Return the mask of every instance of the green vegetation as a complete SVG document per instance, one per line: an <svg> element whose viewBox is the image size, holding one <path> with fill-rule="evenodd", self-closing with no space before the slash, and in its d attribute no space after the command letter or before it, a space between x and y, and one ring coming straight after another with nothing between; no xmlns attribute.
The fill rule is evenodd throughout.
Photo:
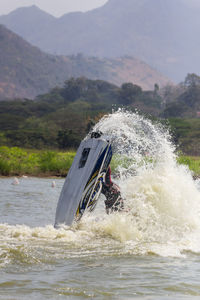
<svg viewBox="0 0 200 300"><path fill-rule="evenodd" d="M36 151L26 150L21 148L15 147L8 148L10 147L2 146L4 147L0 147L0 176L20 176L24 175L39 176L66 176L67 173L73 161L75 155L75 151L62 152L54 151L44 151L46 150ZM184 164L188 166L190 170L194 172L194 176L199 177L200 175L200 157L182 156L178 158L178 164ZM120 159L118 157L114 157L111 164L112 172L117 168L118 164L122 164L125 168L130 162L129 158L124 159Z"/></svg>
<svg viewBox="0 0 200 300"><path fill-rule="evenodd" d="M17 147L13 147L9 148L9 147L4 146L0 148L0 175L5 176L11 176L15 175L19 176L23 175L42 176L66 176L67 172L71 166L75 153L74 151L66 152L65 153L56 151L35 151L25 150Z"/></svg>
<svg viewBox="0 0 200 300"><path fill-rule="evenodd" d="M200 118L198 119L187 119L173 118L168 119L174 141L178 148L181 152L187 155L198 156L200 155Z"/></svg>
<svg viewBox="0 0 200 300"><path fill-rule="evenodd" d="M107 82L99 80L90 80L82 77L76 79L72 78L66 81L63 88L55 88L48 93L37 97L34 101L24 99L12 101L0 101L0 145L14 146L27 148L40 149L63 149L76 148L82 139L96 122L105 114L111 112L114 104L115 108L122 106L128 107L134 110L136 108L141 110L146 113L152 112L156 116L161 106L161 98L153 92L143 92L141 88L131 83L124 84L121 88ZM151 105L147 101L152 98Z"/></svg>
<svg viewBox="0 0 200 300"><path fill-rule="evenodd" d="M187 155L200 156L200 77L194 74L189 74L186 78L185 82L178 88L168 88L163 91L159 91L159 87L155 84L154 91L144 91L138 86L131 83L124 83L120 88L103 80L90 80L84 77L68 79L62 88L57 87L51 90L49 93L37 96L35 100L20 99L13 101L0 101L0 146L19 147L30 149L63 150L76 149L82 139L99 119L104 115L111 112L113 108L123 107L133 111L136 110L150 118L156 120L160 120L170 126L174 142L182 153Z"/></svg>
<svg viewBox="0 0 200 300"><path fill-rule="evenodd" d="M184 156L180 156L178 159L178 163L181 164L187 165L192 172L193 172L195 178L196 177L200 177L200 157Z"/></svg>

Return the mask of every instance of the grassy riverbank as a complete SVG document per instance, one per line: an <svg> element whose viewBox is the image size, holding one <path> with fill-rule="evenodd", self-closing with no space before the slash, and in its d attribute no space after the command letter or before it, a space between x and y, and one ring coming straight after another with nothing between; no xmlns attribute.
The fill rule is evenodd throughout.
<svg viewBox="0 0 200 300"><path fill-rule="evenodd" d="M8 148L10 147L2 146L4 147L0 147L0 176L20 176L24 175L39 176L66 176L67 173L72 163L73 159L75 155L75 151L62 152L56 151L50 151L44 150L38 151L26 150L21 148L15 147ZM200 157L184 156L180 156L178 159L178 163L187 165L194 174L195 177L200 177ZM114 158L112 165L114 169L116 166L116 162Z"/></svg>
<svg viewBox="0 0 200 300"><path fill-rule="evenodd" d="M183 164L188 166L191 171L193 172L193 176L196 178L200 178L200 157L198 156L199 157L193 156L187 156L181 155L183 156L179 156L178 160L177 160L179 164Z"/></svg>
<svg viewBox="0 0 200 300"><path fill-rule="evenodd" d="M10 147L2 146L4 147L0 147L0 176L19 176L23 175L42 176L66 176L67 173L72 163L75 153L74 151L64 152L66 153L55 151L44 151L46 150L39 151L35 151L25 150L21 148L15 147L8 148Z"/></svg>

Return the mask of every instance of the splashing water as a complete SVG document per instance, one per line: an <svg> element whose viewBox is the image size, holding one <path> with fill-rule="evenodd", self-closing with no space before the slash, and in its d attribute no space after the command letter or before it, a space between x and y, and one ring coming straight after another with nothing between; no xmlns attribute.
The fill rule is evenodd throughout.
<svg viewBox="0 0 200 300"><path fill-rule="evenodd" d="M176 254L184 250L200 251L200 244L199 240L200 230L200 193L190 171L186 167L177 165L174 145L170 141L170 135L162 126L152 124L152 122L134 113L126 112L119 110L119 111L105 117L95 126L95 130L100 130L112 140L114 151L118 159L127 162L117 167L120 175L119 183L125 202L125 209L128 212L122 216L119 214L111 217L110 222L114 222L112 226L112 235L124 241L128 240L134 242L141 243L143 250L155 252L163 255Z"/></svg>
<svg viewBox="0 0 200 300"><path fill-rule="evenodd" d="M76 224L71 228L55 230L52 225L31 228L24 225L13 226L4 224L0 224L0 238L1 242L0 257L3 263L5 256L9 262L15 261L19 255L24 255L22 260L35 263L37 258L40 262L53 259L67 257L76 257L96 255L104 255L147 254L152 253L164 256L177 256L186 255L186 251L200 253L200 192L189 170L184 166L177 165L176 161L175 148L170 141L170 135L162 126L154 124L150 121L136 114L120 110L101 119L94 129L102 131L112 142L114 153L114 162L116 169L117 179L114 179L120 187L125 204L125 212L106 215L101 198L95 212L84 216L80 223Z"/></svg>

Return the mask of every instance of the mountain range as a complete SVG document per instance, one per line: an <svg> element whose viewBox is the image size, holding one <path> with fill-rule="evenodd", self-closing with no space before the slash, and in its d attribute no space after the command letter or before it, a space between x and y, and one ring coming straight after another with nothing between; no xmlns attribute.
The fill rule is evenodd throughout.
<svg viewBox="0 0 200 300"><path fill-rule="evenodd" d="M84 13L78 12L66 14L59 18L56 18L46 13L35 6L18 9L7 15L0 17L0 22L24 38L32 44L49 53L59 55L69 55L81 53L88 56L108 57L114 58L127 55L136 57L146 62L173 80L180 81L185 77L187 73L200 72L200 62L199 58L200 48L200 42L199 38L200 32L200 6L189 5L190 0L109 0L105 5L97 9Z"/></svg>
<svg viewBox="0 0 200 300"><path fill-rule="evenodd" d="M82 55L62 56L57 56L45 53L33 46L23 39L2 25L0 25L0 99L22 97L33 98L39 94L45 93L56 86L62 86L66 80L72 77L79 77L83 76L92 79L103 79L115 84L120 85L125 82L132 82L140 86L144 89L153 89L155 82L161 86L168 84L169 80L158 72L140 60L130 57L117 58L113 59L107 59L92 57L86 57Z"/></svg>

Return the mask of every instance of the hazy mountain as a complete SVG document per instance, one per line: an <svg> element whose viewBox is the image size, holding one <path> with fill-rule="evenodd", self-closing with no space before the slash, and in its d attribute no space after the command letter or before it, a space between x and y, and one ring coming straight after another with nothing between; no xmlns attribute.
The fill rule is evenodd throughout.
<svg viewBox="0 0 200 300"><path fill-rule="evenodd" d="M35 6L28 8L22 8L17 10L6 16L0 17L0 22L4 24L35 45L50 53L67 55L81 53L92 56L109 57L117 57L125 55L129 55L140 58L172 78L178 80L182 80L188 72L200 72L200 62L199 58L200 46L199 33L200 35L200 5L192 5L189 0L109 0L105 5L100 8L84 13L70 13L58 18L53 17L43 12Z"/></svg>
<svg viewBox="0 0 200 300"><path fill-rule="evenodd" d="M145 89L153 89L156 82L161 86L166 84L169 80L143 62L130 57L111 59L100 59L93 57L85 57L81 55L64 57L47 54L37 48L32 46L27 42L0 24L0 98L27 97L34 97L39 94L44 93L57 85L63 86L64 81L72 77L77 77L84 76L91 79L103 79L119 85L125 82L132 82L139 85Z"/></svg>
<svg viewBox="0 0 200 300"><path fill-rule="evenodd" d="M10 29L16 33L23 37L28 41L37 44L37 40L39 35L45 34L45 32L49 27L51 23L52 23L57 19L45 12L44 12L34 5L30 7L19 8L7 15L1 16L0 19L0 23L5 25ZM44 33L41 32L44 31Z"/></svg>
<svg viewBox="0 0 200 300"><path fill-rule="evenodd" d="M63 63L63 59L59 57L55 57L52 55L47 55L37 48L32 46L27 42L0 24L0 98L24 97L31 97L35 96L39 93L45 92L56 84L62 84L63 80L67 73L67 67Z"/></svg>

